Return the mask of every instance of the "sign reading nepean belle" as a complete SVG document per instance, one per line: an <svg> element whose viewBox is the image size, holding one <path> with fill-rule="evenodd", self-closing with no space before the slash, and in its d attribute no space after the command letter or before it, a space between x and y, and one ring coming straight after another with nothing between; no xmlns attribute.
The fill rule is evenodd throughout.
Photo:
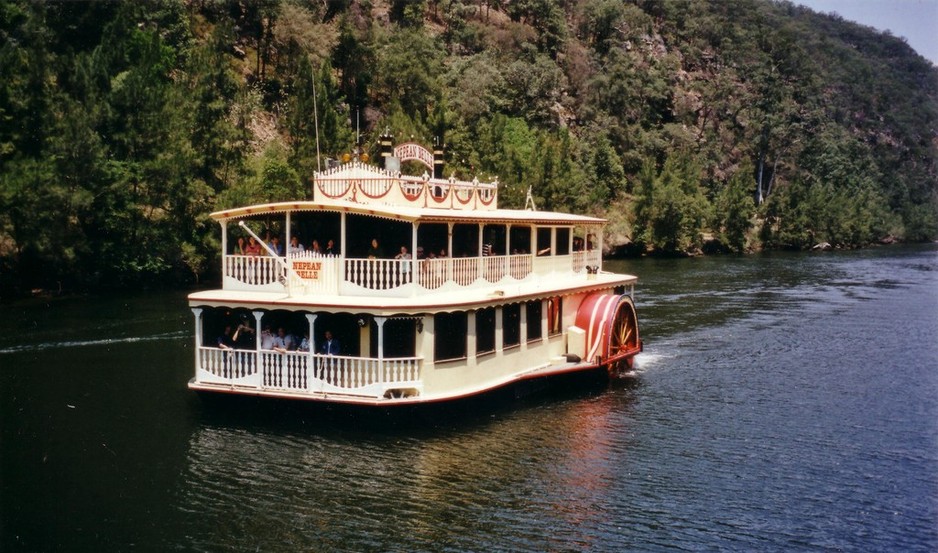
<svg viewBox="0 0 938 553"><path fill-rule="evenodd" d="M431 151L416 143L410 142L398 145L394 149L394 156L401 161L415 160L423 164L427 167L431 169L433 168L434 157Z"/></svg>

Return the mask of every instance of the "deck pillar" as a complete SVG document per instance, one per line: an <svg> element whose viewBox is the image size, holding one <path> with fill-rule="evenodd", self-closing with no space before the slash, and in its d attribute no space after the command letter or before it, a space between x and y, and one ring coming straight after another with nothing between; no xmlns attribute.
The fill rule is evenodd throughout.
<svg viewBox="0 0 938 553"><path fill-rule="evenodd" d="M497 357L501 357L504 355L503 322L503 310L504 306L500 306L495 309L495 348Z"/></svg>
<svg viewBox="0 0 938 553"><path fill-rule="evenodd" d="M466 354L468 367L473 367L477 366L477 316L476 318L477 310L470 310L467 314L467 350Z"/></svg>
<svg viewBox="0 0 938 553"><path fill-rule="evenodd" d="M197 370L201 368L200 357L200 349L202 346L202 334L203 336L202 320L201 316L203 309L198 307L191 309L195 319L195 366Z"/></svg>
<svg viewBox="0 0 938 553"><path fill-rule="evenodd" d="M377 325L378 333L378 349L377 353L378 361L378 384L385 384L384 364L383 362L384 356L384 334L383 330L384 324L387 320L387 317L375 316L374 320Z"/></svg>

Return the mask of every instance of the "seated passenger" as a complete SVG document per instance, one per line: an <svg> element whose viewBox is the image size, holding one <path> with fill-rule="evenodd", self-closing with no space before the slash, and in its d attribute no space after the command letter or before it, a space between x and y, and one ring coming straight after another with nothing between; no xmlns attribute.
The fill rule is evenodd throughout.
<svg viewBox="0 0 938 553"><path fill-rule="evenodd" d="M377 259L385 257L381 248L377 239L373 238L371 241L371 244L368 250L366 255L368 259Z"/></svg>
<svg viewBox="0 0 938 553"><path fill-rule="evenodd" d="M288 249L288 253L292 256L296 256L305 252L305 248L300 242L297 236L292 236L291 238L290 245Z"/></svg>
<svg viewBox="0 0 938 553"><path fill-rule="evenodd" d="M278 235L273 235L273 236L268 244L271 250L275 252L277 256L283 256L283 247L281 243L280 244L280 239Z"/></svg>
<svg viewBox="0 0 938 553"><path fill-rule="evenodd" d="M252 235L249 239L244 251L245 255L252 256L260 256L262 253L262 249L260 245Z"/></svg>
<svg viewBox="0 0 938 553"><path fill-rule="evenodd" d="M273 339L274 344L272 348L274 350L282 353L296 349L295 347L294 337L285 331L285 330L282 326L278 328L277 335Z"/></svg>

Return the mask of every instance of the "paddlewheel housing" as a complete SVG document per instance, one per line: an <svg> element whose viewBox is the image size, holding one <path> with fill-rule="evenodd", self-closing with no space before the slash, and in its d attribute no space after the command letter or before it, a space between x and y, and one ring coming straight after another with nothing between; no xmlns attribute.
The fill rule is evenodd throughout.
<svg viewBox="0 0 938 553"><path fill-rule="evenodd" d="M576 326L586 331L587 360L605 366L612 372L631 369L634 361L634 356L642 350L642 342L640 338L637 316L633 300L627 295L596 293L587 297L581 304L576 315Z"/></svg>

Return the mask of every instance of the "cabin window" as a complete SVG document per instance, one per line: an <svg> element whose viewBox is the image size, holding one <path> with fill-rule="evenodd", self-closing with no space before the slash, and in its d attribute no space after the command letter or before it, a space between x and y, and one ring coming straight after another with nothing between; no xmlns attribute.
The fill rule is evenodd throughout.
<svg viewBox="0 0 938 553"><path fill-rule="evenodd" d="M503 347L506 349L520 344L520 340L521 304L517 304L503 305Z"/></svg>
<svg viewBox="0 0 938 553"><path fill-rule="evenodd" d="M570 252L570 228L556 228L556 241L557 255L568 255Z"/></svg>
<svg viewBox="0 0 938 553"><path fill-rule="evenodd" d="M418 246L416 258L421 259L432 256L440 257L445 252L447 257L449 256L448 249L448 229L446 224L436 223L424 223L419 225L417 232L417 242Z"/></svg>
<svg viewBox="0 0 938 553"><path fill-rule="evenodd" d="M383 356L386 358L407 358L416 356L415 348L416 330L417 319L411 318L393 318L385 321L383 329L383 343L384 349ZM377 328L373 333L374 340L377 341ZM377 342L375 345L375 351L377 351Z"/></svg>
<svg viewBox="0 0 938 553"><path fill-rule="evenodd" d="M483 231L483 249L482 256L497 255L505 255L506 239L506 225L485 225Z"/></svg>
<svg viewBox="0 0 938 553"><path fill-rule="evenodd" d="M531 252L531 228L527 226L512 226L510 232L510 246L512 255L523 255Z"/></svg>
<svg viewBox="0 0 938 553"><path fill-rule="evenodd" d="M562 297L553 297L548 300L548 335L556 335L562 332Z"/></svg>
<svg viewBox="0 0 938 553"><path fill-rule="evenodd" d="M453 229L452 246L452 252L449 253L453 257L475 257L479 255L478 247L479 233L479 225L456 224Z"/></svg>
<svg viewBox="0 0 938 553"><path fill-rule="evenodd" d="M347 239L346 252L347 256L355 258L392 258L400 251L401 245L411 249L413 226L407 222L391 221L381 218L349 213L347 227Z"/></svg>
<svg viewBox="0 0 938 553"><path fill-rule="evenodd" d="M291 236L296 236L299 242L303 247L304 252L336 255L340 254L341 230L341 214L332 212L299 212L292 213L292 223Z"/></svg>
<svg viewBox="0 0 938 553"><path fill-rule="evenodd" d="M539 340L542 336L541 331L542 303L539 299L534 301L530 301L525 304L527 327L527 341Z"/></svg>
<svg viewBox="0 0 938 553"><path fill-rule="evenodd" d="M495 351L495 319L496 315L495 308L491 307L489 308L481 309L476 312L476 353L481 354Z"/></svg>
<svg viewBox="0 0 938 553"><path fill-rule="evenodd" d="M466 312L455 312L453 313L439 313L434 316L434 361L443 361L463 358L467 356L466 339L468 328L468 318Z"/></svg>
<svg viewBox="0 0 938 553"><path fill-rule="evenodd" d="M552 228L537 228L537 255L551 255L551 244Z"/></svg>

